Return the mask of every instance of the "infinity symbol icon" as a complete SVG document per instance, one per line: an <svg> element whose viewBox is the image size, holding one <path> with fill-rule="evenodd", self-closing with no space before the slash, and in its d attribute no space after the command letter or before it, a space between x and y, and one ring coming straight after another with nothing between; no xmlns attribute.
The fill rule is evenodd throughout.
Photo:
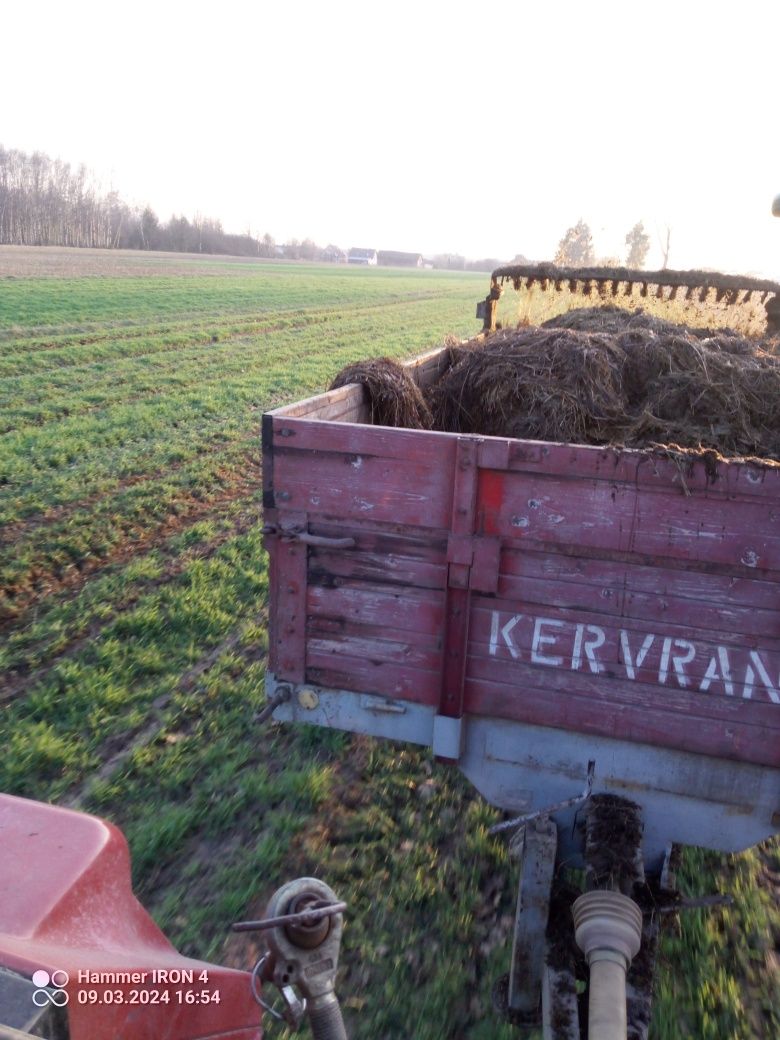
<svg viewBox="0 0 780 1040"><path fill-rule="evenodd" d="M62 1007L66 1006L69 1000L69 996L67 992L61 989L50 990L42 989L38 989L33 992L32 997L33 1003L40 1008L45 1007L48 1002L58 1007Z"/></svg>

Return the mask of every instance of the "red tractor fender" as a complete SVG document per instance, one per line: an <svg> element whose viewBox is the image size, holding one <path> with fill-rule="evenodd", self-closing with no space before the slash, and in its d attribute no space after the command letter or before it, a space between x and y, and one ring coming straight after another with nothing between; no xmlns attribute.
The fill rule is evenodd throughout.
<svg viewBox="0 0 780 1040"><path fill-rule="evenodd" d="M8 795L0 795L0 965L32 980L36 971L48 973L53 987L66 992L70 1040L195 1040L200 1039L261 1040L260 1010L251 993L249 973L194 960L179 954L132 893L128 845L122 833L108 822L86 814Z"/></svg>

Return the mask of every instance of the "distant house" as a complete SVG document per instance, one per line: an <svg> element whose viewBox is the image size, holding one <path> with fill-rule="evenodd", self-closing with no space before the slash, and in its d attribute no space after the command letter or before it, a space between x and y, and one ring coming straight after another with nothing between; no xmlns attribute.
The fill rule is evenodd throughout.
<svg viewBox="0 0 780 1040"><path fill-rule="evenodd" d="M383 250L378 252L378 261L379 265L406 267L423 267L423 258L421 254L398 251L387 250Z"/></svg>
<svg viewBox="0 0 780 1040"><path fill-rule="evenodd" d="M362 265L377 265L378 260L377 251L373 249L357 248L351 248L348 254L348 263Z"/></svg>

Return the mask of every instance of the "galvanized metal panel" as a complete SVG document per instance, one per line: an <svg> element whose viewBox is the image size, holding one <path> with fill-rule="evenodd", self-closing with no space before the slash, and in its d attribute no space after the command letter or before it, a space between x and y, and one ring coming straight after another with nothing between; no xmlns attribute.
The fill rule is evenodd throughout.
<svg viewBox="0 0 780 1040"><path fill-rule="evenodd" d="M641 803L645 828L642 844L646 870L659 871L669 842L691 844L733 853L764 840L778 830L780 815L780 770L724 760L685 751L666 749L614 738L563 731L559 729L466 715L461 724L462 753L457 765L491 803L514 813L546 808L579 793L586 784L588 761L596 761L593 793L614 792ZM315 697L297 697L297 686L290 701L275 709L276 720L310 724L433 746L436 708L399 699L369 698L352 691L308 685L302 688ZM553 814L559 829L560 855L575 866L580 860L582 845L575 807ZM266 681L270 697L277 688L277 678L271 674Z"/></svg>

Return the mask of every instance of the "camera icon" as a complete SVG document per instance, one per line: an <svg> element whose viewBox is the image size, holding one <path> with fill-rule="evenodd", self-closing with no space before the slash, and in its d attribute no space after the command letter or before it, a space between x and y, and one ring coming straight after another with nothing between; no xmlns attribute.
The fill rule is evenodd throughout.
<svg viewBox="0 0 780 1040"><path fill-rule="evenodd" d="M44 970L36 970L32 976L32 982L37 987L32 994L32 1000L36 1007L42 1008L49 1004L59 1007L65 1007L69 1000L69 995L64 988L69 983L69 975L65 970L55 969L50 974Z"/></svg>

